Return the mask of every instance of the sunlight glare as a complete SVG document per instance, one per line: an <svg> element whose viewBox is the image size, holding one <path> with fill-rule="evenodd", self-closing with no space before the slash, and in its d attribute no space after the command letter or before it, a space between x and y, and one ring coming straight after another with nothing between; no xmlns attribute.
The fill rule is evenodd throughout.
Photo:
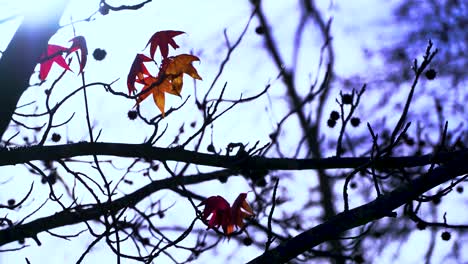
<svg viewBox="0 0 468 264"><path fill-rule="evenodd" d="M40 23L47 23L49 18L49 13L45 10L52 10L61 6L65 0L40 0L42 1L34 0L22 0L20 1L15 1L15 6L19 12L20 15L31 18L32 16L35 22Z"/></svg>

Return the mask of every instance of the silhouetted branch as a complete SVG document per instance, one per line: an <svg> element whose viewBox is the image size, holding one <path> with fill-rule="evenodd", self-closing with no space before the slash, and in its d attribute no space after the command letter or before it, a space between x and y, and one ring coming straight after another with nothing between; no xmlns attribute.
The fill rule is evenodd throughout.
<svg viewBox="0 0 468 264"><path fill-rule="evenodd" d="M390 215L392 211L416 198L425 192L437 186L458 176L468 173L468 163L465 162L468 158L468 153L464 153L454 160L408 182L388 193L383 195L369 203L339 214L319 225L304 232L256 258L248 263L283 263L324 242L337 239L344 231L354 228Z"/></svg>
<svg viewBox="0 0 468 264"><path fill-rule="evenodd" d="M168 148L152 147L148 145L140 144L105 143L76 143L72 144L49 146L37 146L14 148L4 148L0 149L0 166L7 165L14 165L36 160L50 161L81 156L100 155L135 158L142 158L150 160L169 161L177 161L194 164L225 168L237 168L279 170L333 169L352 168L356 168L365 164L369 165L371 161L371 157L361 157L357 158L351 157L337 158L337 157L310 159L269 158L254 156L241 156L243 157L201 153L177 148ZM437 156L430 154L419 156L383 157L373 161L373 165L377 169L405 168L414 167L446 162L456 157L467 153L468 149L457 150L457 151L437 153Z"/></svg>
<svg viewBox="0 0 468 264"><path fill-rule="evenodd" d="M123 197L112 201L99 204L80 205L60 212L47 217L40 218L26 224L14 225L6 229L0 230L0 246L11 242L28 238L32 238L37 241L39 241L36 234L59 227L75 224L91 220L97 220L102 216L110 214L115 214L125 208L133 207L139 202L155 192L164 189L169 189L174 188L182 184L188 185L221 178L225 178L233 174L231 170L223 170L212 173L201 174L190 176L165 179L153 182L139 189L134 192Z"/></svg>

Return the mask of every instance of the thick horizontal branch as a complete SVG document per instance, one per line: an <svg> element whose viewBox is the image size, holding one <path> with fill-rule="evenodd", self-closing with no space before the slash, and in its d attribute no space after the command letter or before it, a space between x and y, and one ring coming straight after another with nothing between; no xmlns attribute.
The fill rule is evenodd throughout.
<svg viewBox="0 0 468 264"><path fill-rule="evenodd" d="M369 203L348 211L338 214L327 221L315 227L308 230L289 240L282 243L275 248L261 255L248 263L284 263L324 242L337 239L344 231L357 227L389 215L392 211L416 198L425 192L443 183L461 175L468 174L468 154L465 152L453 160L403 185L388 193L381 196Z"/></svg>
<svg viewBox="0 0 468 264"><path fill-rule="evenodd" d="M38 242L37 235L42 232L56 228L80 223L91 220L96 220L103 216L107 216L111 214L115 214L122 209L134 207L137 203L151 195L153 193L160 190L174 188L182 184L187 185L194 184L210 180L217 179L226 178L235 174L230 170L223 170L215 172L182 177L172 178L152 182L130 194L116 200L99 204L94 204L78 206L57 213L47 217L40 218L25 224L16 225L0 230L0 246L4 245L8 243L29 238L33 238Z"/></svg>
<svg viewBox="0 0 468 264"><path fill-rule="evenodd" d="M229 156L213 154L207 154L186 150L179 148L162 148L139 144L101 143L76 143L72 144L49 146L39 146L23 147L10 149L4 148L0 149L0 166L21 164L27 162L35 160L56 160L83 156L100 155L135 158L143 158L148 160L171 161L176 161L188 163L223 168L234 168L270 170L292 170L325 169L357 168L370 162L370 157L350 158L339 158L335 157L316 159L298 159L278 158L252 157L239 155L233 156ZM434 163L443 163L461 155L466 155L468 149L463 150L419 156L385 157L374 161L375 168L407 168L428 165Z"/></svg>
<svg viewBox="0 0 468 264"><path fill-rule="evenodd" d="M329 221L312 229L274 250L288 250L283 247L297 247L296 243L308 242L305 247L300 247L300 252L294 251L296 255L285 255L281 251L282 259L291 258L325 241L330 237L334 238L341 232L379 218L413 198L434 187L458 175L468 172L468 152L453 152L458 154L455 160L450 161L444 166L437 168L427 175L419 178L401 187L389 194L384 195L371 203L338 215ZM36 238L39 233L56 228L98 219L103 216L117 212L125 208L133 207L139 202L158 190L173 188L181 184L188 185L215 179L224 179L236 173L232 170L222 170L217 172L161 180L153 182L123 197L110 202L78 206L47 217L40 218L28 223L9 227L0 231L0 246L16 241L31 237ZM217 155L210 155L180 150L172 150L176 152L187 152L198 155L217 158ZM114 146L120 144L78 144L87 147L99 145L110 145ZM149 148L155 150L171 151L167 149ZM55 146L58 147L69 147L74 145ZM141 145L123 145L136 147ZM5 156L1 150L0 156ZM43 149L55 147L42 147ZM124 157L134 157L128 155ZM55 155L53 159L58 159ZM448 155L448 153L440 156Z"/></svg>

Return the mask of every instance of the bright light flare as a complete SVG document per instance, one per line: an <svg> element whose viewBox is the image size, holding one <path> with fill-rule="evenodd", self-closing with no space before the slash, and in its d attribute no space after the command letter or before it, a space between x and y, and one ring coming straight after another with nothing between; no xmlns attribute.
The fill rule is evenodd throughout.
<svg viewBox="0 0 468 264"><path fill-rule="evenodd" d="M31 18L37 23L48 23L50 16L50 10L54 10L55 8L59 8L65 3L69 2L69 0L17 0L15 1L11 1L8 4L11 8L13 12L21 16Z"/></svg>

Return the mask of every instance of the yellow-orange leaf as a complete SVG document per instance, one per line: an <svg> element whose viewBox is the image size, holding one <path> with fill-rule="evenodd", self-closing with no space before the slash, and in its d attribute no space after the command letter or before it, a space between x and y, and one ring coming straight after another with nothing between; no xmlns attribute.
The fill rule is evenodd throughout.
<svg viewBox="0 0 468 264"><path fill-rule="evenodd" d="M193 61L199 61L199 58L195 56L187 54L183 54L176 56L167 58L163 63L162 70L165 75L171 80L172 85L172 89L169 93L180 96L183 84L183 73L187 74L195 79L202 80L198 73L192 64Z"/></svg>
<svg viewBox="0 0 468 264"><path fill-rule="evenodd" d="M153 99L156 105L159 108L164 118L165 114L165 96L164 92L159 89L154 89L153 93Z"/></svg>
<svg viewBox="0 0 468 264"><path fill-rule="evenodd" d="M240 228L244 226L243 220L254 215L253 211L249 204L246 202L247 193L241 193L237 198L232 206L231 210L231 218L232 216L231 224Z"/></svg>
<svg viewBox="0 0 468 264"><path fill-rule="evenodd" d="M165 92L169 92L172 90L172 86L169 80L165 79L160 83L159 78L150 76L143 79L143 84L145 85L142 90L141 95L137 99L137 104L138 104L148 97L151 93L153 95L153 99L156 105L161 112L164 117L165 113Z"/></svg>
<svg viewBox="0 0 468 264"><path fill-rule="evenodd" d="M176 95L180 97L181 96L180 94L182 89L183 83L183 77L182 75L178 75L178 76L172 79L172 86L170 91L167 92Z"/></svg>
<svg viewBox="0 0 468 264"><path fill-rule="evenodd" d="M199 61L199 58L195 56L187 54L182 54L174 57L168 58L167 66L165 70L165 74L168 75L176 76L185 73L192 77L192 78L202 80L202 79L198 74L196 70L192 64L193 61Z"/></svg>
<svg viewBox="0 0 468 264"><path fill-rule="evenodd" d="M145 99L152 93L154 101L164 117L165 113L165 93L176 95L180 97L183 85L183 73L187 74L195 79L202 80L197 71L192 64L193 61L199 61L199 58L195 56L186 54L182 54L180 55L166 58L163 62L157 77L149 76L145 77L143 73L137 74L138 83L144 84L141 94L137 99L137 104L138 104Z"/></svg>

